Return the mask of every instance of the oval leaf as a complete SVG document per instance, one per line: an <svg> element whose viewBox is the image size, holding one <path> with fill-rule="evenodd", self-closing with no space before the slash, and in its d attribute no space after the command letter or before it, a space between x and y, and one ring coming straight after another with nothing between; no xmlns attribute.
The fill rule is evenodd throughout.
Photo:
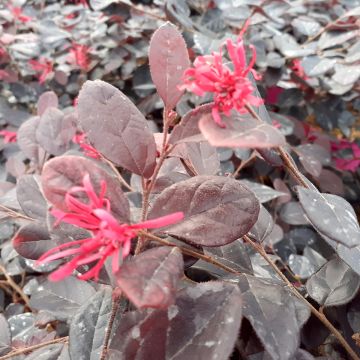
<svg viewBox="0 0 360 360"><path fill-rule="evenodd" d="M351 301L358 291L360 284L360 277L344 262L340 259L333 259L327 263L307 281L306 288L310 296L321 305L326 306L336 306L345 304Z"/></svg>
<svg viewBox="0 0 360 360"><path fill-rule="evenodd" d="M194 109L186 113L182 118L179 124L175 126L170 136L169 141L170 144L175 144L181 142L191 142L191 139L194 138L196 143L198 141L198 137L195 136L200 134L199 126L198 124L201 118L206 115L211 114L212 108L215 103L209 103L197 107Z"/></svg>
<svg viewBox="0 0 360 360"><path fill-rule="evenodd" d="M231 116L222 116L223 123L227 126L225 128L221 128L215 123L211 114L203 117L199 122L199 127L201 132L209 143L214 146L236 148L269 148L282 146L286 144L286 141L284 135L274 127L264 122L260 122L254 119L248 114L240 114L233 112Z"/></svg>
<svg viewBox="0 0 360 360"><path fill-rule="evenodd" d="M176 183L163 191L156 199L149 214L149 218L154 218L167 215L172 212L181 211L185 214L184 220L161 231L184 241L199 245L210 246L221 246L236 240L246 234L255 223L258 217L260 206L258 201L255 196L251 191L234 179L217 176L197 176L190 179Z"/></svg>
<svg viewBox="0 0 360 360"><path fill-rule="evenodd" d="M60 155L64 153L69 147L71 140L75 134L76 130L72 122L71 117L65 116L63 112L55 108L52 107L47 109L41 117L38 125L36 131L36 139L41 146L43 148L49 153L53 155Z"/></svg>
<svg viewBox="0 0 360 360"><path fill-rule="evenodd" d="M177 289L178 281L182 274L184 265L182 255L178 248L164 247L158 247L144 252L122 265L120 270L116 275L117 284L127 297L139 308L144 308L148 307L157 308L166 308L174 303L174 296Z"/></svg>
<svg viewBox="0 0 360 360"><path fill-rule="evenodd" d="M356 215L350 204L344 199L338 196L330 194L322 194L313 190L298 187L298 194L301 205L305 212L307 217L317 231L321 234L326 236L335 241L343 244L348 247L354 247L360 244L360 230Z"/></svg>
<svg viewBox="0 0 360 360"><path fill-rule="evenodd" d="M100 193L100 184L103 179L107 185L107 190L105 195L111 202L111 208L113 215L123 222L129 222L129 204L127 199L122 191L118 181L97 165L94 161L78 156L61 156L52 159L46 163L43 169L41 180L44 193L47 200L57 208L66 212L68 210L65 201L65 195L73 186L82 186L83 177L87 174L89 174L96 193ZM87 201L86 195L79 194L77 198L85 202Z"/></svg>
<svg viewBox="0 0 360 360"><path fill-rule="evenodd" d="M59 104L58 103L58 98L56 94L52 91L48 91L41 94L41 95L38 100L37 105L37 113L40 117L49 107L57 108Z"/></svg>
<svg viewBox="0 0 360 360"><path fill-rule="evenodd" d="M34 175L24 175L18 179L16 189L17 199L23 211L30 217L38 220L42 220L46 218L48 205L42 193L38 182L39 178Z"/></svg>
<svg viewBox="0 0 360 360"><path fill-rule="evenodd" d="M100 359L104 344L104 339L110 316L112 305L111 289L105 288L96 293L85 302L73 318L70 326L69 341L69 350L71 359L83 360Z"/></svg>
<svg viewBox="0 0 360 360"><path fill-rule="evenodd" d="M126 313L122 318L112 338L109 348L110 358L119 360L134 359L164 359L171 360L194 359L194 353L197 359L208 359L227 360L231 354L237 338L241 321L242 305L240 290L235 286L221 282L209 282L189 287L180 292L174 305L170 306L168 310L145 310Z"/></svg>
<svg viewBox="0 0 360 360"><path fill-rule="evenodd" d="M149 56L149 62L152 79L157 89L158 93L162 99L167 109L173 109L176 105L183 93L178 87L181 84L183 72L190 66L190 63L187 48L184 40L181 34L173 24L167 22L155 31L150 41Z"/></svg>
<svg viewBox="0 0 360 360"><path fill-rule="evenodd" d="M27 259L37 260L44 253L52 248L56 245L54 241L50 240L50 234L46 228L37 223L30 223L20 228L12 240L14 249L22 256Z"/></svg>
<svg viewBox="0 0 360 360"><path fill-rule="evenodd" d="M92 145L107 158L119 166L126 168L134 173L149 178L152 174L155 166L156 156L156 147L154 137L150 130L144 117L132 102L119 90L113 86L100 80L94 81L87 81L83 86L80 92L78 100L78 112L80 124L86 134L87 138Z"/></svg>
<svg viewBox="0 0 360 360"><path fill-rule="evenodd" d="M36 130L38 126L40 121L40 117L32 117L21 125L17 133L17 141L20 148L25 155L33 162L38 163L39 159L43 159L45 152L39 144L36 138Z"/></svg>

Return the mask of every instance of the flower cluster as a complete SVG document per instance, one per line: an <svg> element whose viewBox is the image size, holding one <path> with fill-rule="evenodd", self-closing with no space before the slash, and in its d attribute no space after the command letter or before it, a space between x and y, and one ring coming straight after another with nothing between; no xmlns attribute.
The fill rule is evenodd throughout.
<svg viewBox="0 0 360 360"><path fill-rule="evenodd" d="M67 262L49 276L51 281L59 281L72 274L72 272L80 266L94 263L96 264L85 273L79 276L80 279L85 280L93 278L97 281L101 269L107 259L112 257L112 270L114 273L118 271L124 258L129 255L131 248L131 240L137 236L137 231L143 229L150 229L162 227L178 222L183 219L183 213L179 212L168 215L157 219L145 221L141 223L131 225L120 223L111 213L111 205L109 199L105 198L106 190L106 182L102 180L99 194L96 193L91 182L89 174L84 176L82 186L77 186L68 191L65 197L65 201L68 211L66 212L56 209L51 210L52 215L58 219L55 226L60 222L65 222L86 229L92 233L92 237L66 243L58 246L50 250L41 256L36 263L43 264L70 256L74 256L71 260ZM88 199L87 203L80 201L75 195L81 193L86 195Z"/></svg>
<svg viewBox="0 0 360 360"><path fill-rule="evenodd" d="M251 44L252 56L248 66L246 62L246 53L243 39L243 35L247 27L247 23L235 43L229 39L226 42L227 51L233 65L233 70L223 63L222 49L218 52L214 52L210 55L197 57L194 62L194 67L186 70L184 74L184 84L180 86L180 89L185 89L202 97L206 93L212 93L214 97L214 105L212 111L212 115L215 122L222 127L226 127L221 120L220 113L230 115L231 110L235 109L241 113L246 112L246 105L260 106L264 100L253 95L255 88L248 76L251 72L257 81L260 77L253 68L256 58L256 50Z"/></svg>
<svg viewBox="0 0 360 360"><path fill-rule="evenodd" d="M345 158L341 158L333 157L336 167L341 170L347 170L352 172L356 172L360 165L360 149L359 145L354 142L350 142L346 140L342 140L338 143L334 142L331 142L331 147L332 151L336 152L337 151L347 149L351 149L352 153L352 156Z"/></svg>

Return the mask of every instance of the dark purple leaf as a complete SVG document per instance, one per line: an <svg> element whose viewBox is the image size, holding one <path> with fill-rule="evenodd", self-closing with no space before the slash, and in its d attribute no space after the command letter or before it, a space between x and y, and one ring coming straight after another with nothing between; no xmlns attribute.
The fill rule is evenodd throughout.
<svg viewBox="0 0 360 360"><path fill-rule="evenodd" d="M210 359L227 360L231 354L237 338L241 320L242 306L241 295L237 287L223 282L209 282L189 287L179 292L176 303L167 310L142 310L125 314L114 334L109 347L110 359L124 360L129 359L167 359L172 360L191 359L195 356L200 360Z"/></svg>
<svg viewBox="0 0 360 360"><path fill-rule="evenodd" d="M260 210L258 218L256 222L249 232L249 236L255 239L259 242L263 242L266 237L270 235L273 229L274 225L274 221L271 215L266 209L263 205L260 205Z"/></svg>
<svg viewBox="0 0 360 360"><path fill-rule="evenodd" d="M275 190L268 186L255 182L244 179L239 181L246 186L252 191L253 191L255 195L261 203L264 203L272 200L278 197L281 197L287 194Z"/></svg>
<svg viewBox="0 0 360 360"><path fill-rule="evenodd" d="M211 146L207 141L197 142L183 143L176 145L170 156L180 157L184 163L185 167L189 169L189 173L193 175L213 175L217 173L220 166L219 157L215 147Z"/></svg>
<svg viewBox="0 0 360 360"><path fill-rule="evenodd" d="M326 165L330 164L330 158L331 158L330 154L326 149L321 146L317 144L305 144L297 146L294 150L298 155L301 163L307 172L316 177L320 175L322 169L322 165Z"/></svg>
<svg viewBox="0 0 360 360"><path fill-rule="evenodd" d="M203 117L199 122L199 127L201 132L209 143L214 146L236 148L236 147L245 148L271 148L285 145L286 141L284 136L274 127L264 122L260 122L254 119L248 114L243 114L243 115L233 112L232 116L222 116L222 119L226 127L222 128L215 123L211 114Z"/></svg>
<svg viewBox="0 0 360 360"><path fill-rule="evenodd" d="M177 248L165 247L159 247L145 251L129 261L124 263L116 276L117 285L129 299L133 303L139 308L166 308L173 304L178 282L183 272L183 268L184 264L181 252Z"/></svg>
<svg viewBox="0 0 360 360"><path fill-rule="evenodd" d="M63 112L55 108L51 107L46 110L41 117L38 125L36 131L36 139L40 146L44 149L49 153L53 155L60 155L64 153L69 147L71 140L75 134L76 130L72 122L71 117L65 116Z"/></svg>
<svg viewBox="0 0 360 360"><path fill-rule="evenodd" d="M35 175L24 175L18 179L16 189L17 199L21 207L25 214L34 219L40 220L44 220L46 218L48 205L40 189L39 177Z"/></svg>
<svg viewBox="0 0 360 360"><path fill-rule="evenodd" d="M60 282L53 282L45 280L32 295L30 300L31 308L37 310L45 310L53 314L58 319L63 321L71 318L78 312L79 308L89 300L95 293L95 289L87 282L79 280L74 277L68 277Z"/></svg>
<svg viewBox="0 0 360 360"><path fill-rule="evenodd" d="M280 218L286 223L292 225L307 225L309 222L305 215L304 211L302 207L299 203L300 202L292 201L283 205L280 212Z"/></svg>
<svg viewBox="0 0 360 360"><path fill-rule="evenodd" d="M145 118L136 107L121 91L109 84L99 80L94 81L87 81L83 86L79 94L78 107L79 121L81 126L85 132L90 143L101 153L107 158L116 164L129 170L136 174L149 178L152 174L155 166L156 154L156 147L154 137L149 128Z"/></svg>
<svg viewBox="0 0 360 360"><path fill-rule="evenodd" d="M174 108L182 95L183 91L179 90L178 87L182 82L182 77L184 72L190 65L190 63L187 48L184 40L181 34L173 24L167 22L156 30L151 38L149 52L149 62L152 80L156 86L157 91L164 102L166 108L170 110Z"/></svg>
<svg viewBox="0 0 360 360"><path fill-rule="evenodd" d="M36 139L36 130L39 125L40 117L33 117L23 123L20 127L17 134L17 141L20 148L27 157L33 162L37 163L43 159L45 153L44 151Z"/></svg>
<svg viewBox="0 0 360 360"><path fill-rule="evenodd" d="M322 194L313 190L298 187L298 194L301 206L303 207L307 217L316 230L322 235L324 235L335 241L343 244L348 247L354 247L360 245L360 230L356 215L350 204L344 199L336 195L326 194Z"/></svg>
<svg viewBox="0 0 360 360"><path fill-rule="evenodd" d="M331 193L335 195L343 196L344 194L344 187L343 182L341 177L339 176L334 172L323 168L319 177L318 176L319 186L322 192L327 192Z"/></svg>
<svg viewBox="0 0 360 360"><path fill-rule="evenodd" d="M52 248L57 244L50 240L50 235L48 231L44 226L38 223L34 222L21 227L14 237L13 240L13 246L16 251L22 256L27 259L37 260L44 253Z"/></svg>
<svg viewBox="0 0 360 360"><path fill-rule="evenodd" d="M60 210L67 211L67 207L65 201L65 195L73 186L82 186L83 177L87 174L89 174L93 185L96 192L99 193L101 181L104 180L107 185L107 191L105 195L111 202L111 208L114 215L123 222L128 222L130 217L129 212L129 204L127 199L122 191L118 181L97 165L94 161L78 156L60 156L48 161L45 165L42 174L42 184L44 193L47 200ZM77 196L80 200L84 197L83 201L87 201L85 194Z"/></svg>
<svg viewBox="0 0 360 360"><path fill-rule="evenodd" d="M207 248L205 246L203 249L205 253L215 259L219 262L241 273L247 273L252 274L253 272L252 266L248 250L247 251L248 245L244 244L241 240L237 240L229 244L223 246ZM222 271L222 268L217 270ZM224 270L223 272L224 276L225 274Z"/></svg>
<svg viewBox="0 0 360 360"><path fill-rule="evenodd" d="M52 91L48 91L41 94L41 95L38 100L37 107L37 112L38 116L42 116L45 111L49 108L54 107L52 108L57 108L59 104L57 95Z"/></svg>
<svg viewBox="0 0 360 360"><path fill-rule="evenodd" d="M4 355L5 354L11 350L11 336L9 324L3 314L0 314L0 356Z"/></svg>
<svg viewBox="0 0 360 360"><path fill-rule="evenodd" d="M250 322L266 350L270 355L272 359L285 360L292 359L299 346L300 329L307 320L310 314L309 308L300 300L294 297L285 287L260 279L247 275L243 275L238 280L238 284L242 293L245 306L243 308L243 314Z"/></svg>
<svg viewBox="0 0 360 360"><path fill-rule="evenodd" d="M197 139L195 136L200 135L199 122L202 117L211 113L212 108L214 104L209 102L208 104L202 105L186 113L181 119L180 123L175 126L171 134L169 141L170 144L175 144L181 142L181 141L186 142L190 142L193 137L196 143Z"/></svg>
<svg viewBox="0 0 360 360"><path fill-rule="evenodd" d="M311 298L315 300L319 305L326 306L336 306L345 304L351 301L352 299L357 293L360 286L360 276L353 271L347 264L340 259L336 258L329 261L316 273L307 281L306 288Z"/></svg>
<svg viewBox="0 0 360 360"><path fill-rule="evenodd" d="M104 344L105 335L108 324L112 306L112 291L108 288L104 288L86 299L86 300L73 318L70 326L69 341L69 350L71 359L85 360L92 359L100 359Z"/></svg>
<svg viewBox="0 0 360 360"><path fill-rule="evenodd" d="M197 176L188 180L182 181L175 184L164 190L156 199L149 213L149 218L154 218L166 215L173 212L182 211L185 216L184 220L161 231L184 241L199 245L210 246L219 246L227 244L241 237L247 233L255 223L258 217L259 211L259 202L251 191L234 179L224 177L212 176Z"/></svg>

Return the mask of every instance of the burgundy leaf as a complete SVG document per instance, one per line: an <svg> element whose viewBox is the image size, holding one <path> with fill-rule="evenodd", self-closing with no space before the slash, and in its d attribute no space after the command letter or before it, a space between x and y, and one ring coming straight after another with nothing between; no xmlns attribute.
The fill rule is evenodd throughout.
<svg viewBox="0 0 360 360"><path fill-rule="evenodd" d="M41 94L41 95L38 100L37 105L37 113L40 117L49 107L57 108L59 104L57 95L52 91L48 91Z"/></svg>
<svg viewBox="0 0 360 360"><path fill-rule="evenodd" d="M76 130L73 124L71 117L65 116L63 112L53 107L47 109L43 114L40 119L39 124L36 130L36 139L41 146L49 153L53 155L60 155L64 153L69 147L71 140L75 134Z"/></svg>
<svg viewBox="0 0 360 360"><path fill-rule="evenodd" d="M209 102L208 104L202 105L186 113L182 118L180 123L175 126L171 134L169 141L170 144L175 144L181 141L190 141L192 137L197 141L194 136L201 134L199 127L199 122L202 117L206 115L211 114L212 108L214 104Z"/></svg>
<svg viewBox="0 0 360 360"><path fill-rule="evenodd" d="M149 56L149 61L152 80L156 86L158 93L164 102L166 108L170 110L174 108L182 95L183 91L179 90L178 87L182 81L182 76L184 72L190 65L190 63L187 48L184 40L180 32L171 23L167 22L155 31L150 41Z"/></svg>
<svg viewBox="0 0 360 360"><path fill-rule="evenodd" d="M85 174L89 174L93 185L96 192L99 193L100 189L100 181L105 180L107 184L107 191L105 195L111 202L111 209L113 214L122 222L129 222L129 204L127 199L121 189L117 180L97 165L94 161L78 156L61 156L52 159L45 164L42 174L42 185L45 196L49 202L59 209L66 212L67 210L64 198L66 193L74 186L81 186ZM78 196L80 200L86 202L86 195L83 200Z"/></svg>
<svg viewBox="0 0 360 360"><path fill-rule="evenodd" d="M339 176L334 172L326 169L322 169L320 176L318 178L320 190L323 192L328 192L335 195L343 196L344 194L344 186L342 178Z"/></svg>
<svg viewBox="0 0 360 360"><path fill-rule="evenodd" d="M177 289L177 285L183 271L183 261L181 253L178 248L164 247L158 247L146 251L135 257L122 265L120 270L116 275L117 284L127 297L139 308L144 308L148 307L157 308L166 308L174 303L174 297Z"/></svg>
<svg viewBox="0 0 360 360"><path fill-rule="evenodd" d="M17 133L17 141L20 148L27 157L33 162L38 163L40 159L44 159L44 151L37 141L36 136L36 130L38 126L40 121L40 117L32 117L21 125Z"/></svg>
<svg viewBox="0 0 360 360"><path fill-rule="evenodd" d="M214 146L228 147L232 148L236 147L245 148L271 148L285 145L286 141L284 135L274 127L264 122L260 122L254 119L248 114L243 114L243 115L233 112L232 116L223 116L222 120L226 127L224 128L219 127L214 121L211 115L207 115L202 118L199 123L200 130L206 139Z"/></svg>
<svg viewBox="0 0 360 360"><path fill-rule="evenodd" d="M298 187L298 194L301 205L305 212L307 217L316 230L321 234L348 247L354 247L360 245L360 227L355 213L351 205L344 199L336 195L328 194L322 194L313 190Z"/></svg>
<svg viewBox="0 0 360 360"><path fill-rule="evenodd" d="M13 239L13 246L16 251L23 257L29 259L36 260L44 253L52 248L56 245L54 241L50 240L50 235L47 229L43 226L39 224L34 222L26 225L19 229Z"/></svg>
<svg viewBox="0 0 360 360"><path fill-rule="evenodd" d="M306 171L310 174L316 177L320 175L322 169L322 165L326 165L330 163L330 153L326 149L319 145L315 144L306 144L297 146L294 150L298 155L301 163Z"/></svg>
<svg viewBox="0 0 360 360"><path fill-rule="evenodd" d="M190 175L212 175L216 174L219 170L220 164L219 157L216 148L212 146L206 141L202 141L200 142L195 142L183 143L176 145L170 156L178 157L181 158L185 166L190 169Z"/></svg>
<svg viewBox="0 0 360 360"><path fill-rule="evenodd" d="M175 303L166 310L145 310L126 313L122 318L118 327L115 331L109 347L110 358L119 360L132 359L156 359L179 360L192 359L196 358L201 360L208 359L227 360L231 354L237 338L242 316L242 307L241 294L238 288L234 285L222 282L208 282L183 289L179 293Z"/></svg>
<svg viewBox="0 0 360 360"><path fill-rule="evenodd" d="M255 223L258 217L260 207L258 201L253 193L247 188L234 179L217 176L197 176L188 180L182 181L175 184L164 190L156 199L149 213L149 218L154 218L162 216L172 212L181 211L185 214L184 220L176 224L163 229L161 232L166 233L187 242L205 246L221 246L236 240L246 234Z"/></svg>
<svg viewBox="0 0 360 360"><path fill-rule="evenodd" d="M40 180L37 176L33 175L24 175L18 179L16 189L17 199L21 207L25 214L32 218L39 220L43 220L46 218L48 205L40 189L39 180Z"/></svg>
<svg viewBox="0 0 360 360"><path fill-rule="evenodd" d="M154 137L150 130L144 117L132 102L119 90L113 86L100 80L94 81L87 81L83 86L78 99L78 106L79 122L91 144L101 153L107 158L116 164L127 169L136 174L149 178L152 174L155 166L156 158L156 147Z"/></svg>

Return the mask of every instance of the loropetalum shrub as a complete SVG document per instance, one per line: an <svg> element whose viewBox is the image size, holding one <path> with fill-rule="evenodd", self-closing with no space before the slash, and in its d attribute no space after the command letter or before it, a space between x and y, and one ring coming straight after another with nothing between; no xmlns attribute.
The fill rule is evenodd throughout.
<svg viewBox="0 0 360 360"><path fill-rule="evenodd" d="M255 49L244 44L244 29L236 40L228 40L220 52L198 57L191 68L186 43L174 25L166 23L153 34L149 50L151 77L164 104L162 133L152 133L144 116L130 100L116 87L99 80L84 82L75 107L59 110L57 96L52 92L45 92L38 101L37 115L23 122L17 133L2 133L8 143L15 141L21 151L9 166L15 169L26 158L27 174L19 176L16 187L18 204L3 202L1 206L5 216L19 218L21 227L13 238L12 246L33 271L49 274L49 280L43 279L26 304L31 309L45 312L44 318L38 318L38 324L53 323L49 339L41 330L36 337L45 345L22 351L36 350L31 356L47 351L54 356L69 356L73 359L215 359L268 357L272 359L313 359L300 345L316 354L327 337L339 345L336 351L357 360L355 345L343 328L343 335L329 321L324 313L327 307L346 304L354 298L360 286L360 230L355 213L350 204L340 196L321 192L299 169L289 150L294 152L307 173L316 180L331 160L325 148L331 141L308 128L298 138L311 137L313 143L290 146L285 139L287 122L278 115L277 121L271 120L256 87L257 73L252 69L256 54ZM304 225L289 241L290 247L296 239L302 244L303 254L286 254L278 244L280 227L263 204L274 200L281 207L280 220L285 226ZM237 179L250 162L260 162L278 173L285 173L293 179L288 183L273 175L274 189L251 181ZM180 119L174 109L186 90L212 97L212 101L192 109ZM233 173L220 172L218 152L251 152ZM310 315L321 321L322 339L318 344L299 337L303 327L314 320ZM0 351L6 354L10 349L10 331L5 318L0 319L5 325L0 333L5 345ZM27 338L18 336L17 341L24 346L35 344ZM337 152L348 148L348 144L333 142ZM69 339L58 323L69 323ZM315 162L308 153L316 149L318 156ZM357 147L350 147L355 156L359 156ZM247 49L251 49L250 61L246 60ZM291 191L297 194L298 201L292 199ZM8 323L15 328L16 320ZM309 266L303 269L305 258ZM304 298L306 292L311 302Z"/></svg>

